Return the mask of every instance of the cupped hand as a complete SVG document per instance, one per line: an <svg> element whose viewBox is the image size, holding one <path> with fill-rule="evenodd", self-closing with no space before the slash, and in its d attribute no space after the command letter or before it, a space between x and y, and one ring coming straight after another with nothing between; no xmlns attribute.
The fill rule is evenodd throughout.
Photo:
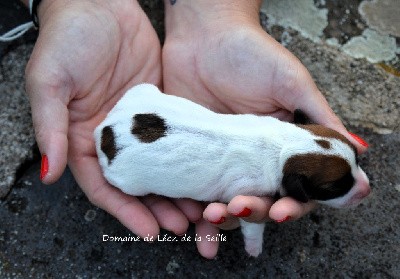
<svg viewBox="0 0 400 279"><path fill-rule="evenodd" d="M166 93L178 95L192 100L220 113L248 113L273 116L286 121L292 121L294 109L300 108L315 122L337 130L345 135L361 152L365 149L350 136L341 122L331 109L307 70L298 59L263 30L259 24L257 4L247 9L240 9L240 4L228 3L221 15L214 9L207 15L205 7L187 6L181 1L174 6L167 8L167 34L162 56L163 60L163 75L164 89ZM204 235L218 232L212 224L224 229L236 228L239 224L238 216L249 222L263 222L273 220L279 222L298 219L314 208L314 203L301 203L289 197L285 197L275 201L271 198L238 196L227 205L219 203L209 204L203 214L204 220L197 225L198 233ZM198 242L198 249L203 256L211 258L217 254L218 242ZM203 9L203 13L198 12L195 8Z"/></svg>
<svg viewBox="0 0 400 279"><path fill-rule="evenodd" d="M147 82L161 86L161 52L159 40L147 17L136 1L117 0L113 1L91 1L43 0L39 7L40 33L26 69L26 87L31 104L33 121L38 145L43 158L48 158L48 170L43 173L42 181L47 184L55 182L61 175L67 163L72 171L75 178L91 202L112 214L128 228L141 237L157 235L161 227L179 234L186 231L189 220L201 218L202 209L191 201L181 201L174 204L167 200L159 197L150 196L140 200L125 194L108 184L103 177L96 155L93 134L94 129L102 120L127 89L136 84Z"/></svg>

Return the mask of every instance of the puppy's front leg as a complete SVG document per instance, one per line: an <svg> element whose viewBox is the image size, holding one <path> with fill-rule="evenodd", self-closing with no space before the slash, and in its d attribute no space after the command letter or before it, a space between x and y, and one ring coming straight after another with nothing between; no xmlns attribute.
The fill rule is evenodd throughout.
<svg viewBox="0 0 400 279"><path fill-rule="evenodd" d="M250 256L256 257L262 252L263 238L263 234L265 226L265 223L250 223L245 221L241 219L240 222L241 226L241 230L244 237L245 247L245 249Z"/></svg>

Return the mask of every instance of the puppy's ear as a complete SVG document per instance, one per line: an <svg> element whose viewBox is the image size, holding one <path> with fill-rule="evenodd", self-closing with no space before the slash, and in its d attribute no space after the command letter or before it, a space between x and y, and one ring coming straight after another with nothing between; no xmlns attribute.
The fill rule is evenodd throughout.
<svg viewBox="0 0 400 279"><path fill-rule="evenodd" d="M294 112L294 124L300 124L302 125L313 124L309 117L300 109L296 109Z"/></svg>
<svg viewBox="0 0 400 279"><path fill-rule="evenodd" d="M308 184L308 180L306 176L299 174L293 173L289 173L291 174L285 174L283 177L282 181L282 185L286 192L286 195L291 197L301 202L305 203L309 201L309 199L305 191L304 187L307 182Z"/></svg>

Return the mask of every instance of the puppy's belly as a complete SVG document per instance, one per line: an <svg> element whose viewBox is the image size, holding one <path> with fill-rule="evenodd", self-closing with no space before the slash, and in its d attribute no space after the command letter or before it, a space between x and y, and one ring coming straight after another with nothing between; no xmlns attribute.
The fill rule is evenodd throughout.
<svg viewBox="0 0 400 279"><path fill-rule="evenodd" d="M264 195L273 194L274 190L264 175L263 164L257 160L257 147L242 139L231 139L227 138L216 142L205 135L200 135L173 133L152 143L141 143L135 139L124 142L119 142L120 149L117 156L110 164L104 159L102 164L105 177L113 185L119 188L125 193L137 196L147 195L151 193L174 198L189 198L206 201L230 201L235 195Z"/></svg>

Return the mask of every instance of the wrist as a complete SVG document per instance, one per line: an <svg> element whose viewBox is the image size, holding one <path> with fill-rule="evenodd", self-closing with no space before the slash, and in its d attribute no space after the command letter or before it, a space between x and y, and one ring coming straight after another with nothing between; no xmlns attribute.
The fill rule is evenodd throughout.
<svg viewBox="0 0 400 279"><path fill-rule="evenodd" d="M83 13L89 15L96 16L100 18L105 15L101 13L105 11L112 13L117 20L118 19L126 20L127 17L136 17L138 12L142 10L137 0L132 1L120 0L107 1L101 0L41 0L41 1L37 9L37 14L41 27L54 20L54 16L65 15L66 13L74 19L74 15Z"/></svg>
<svg viewBox="0 0 400 279"><path fill-rule="evenodd" d="M41 0L37 7L37 11L36 9L38 22L41 26L46 20L47 22L48 15L52 14L54 12L54 8L63 4L64 0Z"/></svg>
<svg viewBox="0 0 400 279"><path fill-rule="evenodd" d="M165 6L166 32L166 36L175 36L180 37L197 31L202 32L211 29L218 32L218 28L225 29L227 24L234 25L254 24L259 26L259 12L261 1L259 0L250 0L246 1L240 0L221 0L217 1L213 0L177 0L173 5L171 0L164 0Z"/></svg>

